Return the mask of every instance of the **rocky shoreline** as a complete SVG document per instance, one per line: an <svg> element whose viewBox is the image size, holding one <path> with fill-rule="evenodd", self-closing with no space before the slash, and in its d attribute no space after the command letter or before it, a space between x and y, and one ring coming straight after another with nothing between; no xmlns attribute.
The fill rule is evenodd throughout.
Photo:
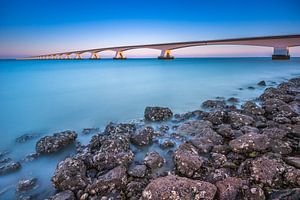
<svg viewBox="0 0 300 200"><path fill-rule="evenodd" d="M204 101L201 110L175 115L169 108L155 107L146 107L144 114L144 118L141 122L121 124L109 123L103 131L96 129L84 129L84 134L88 134L91 130L94 134L89 144L85 146L76 141L77 135L74 131L66 131L41 138L36 145L36 154L29 155L27 159L36 159L41 155L45 155L59 151L71 143L76 143L77 149L77 154L62 161L58 164L51 180L58 193L48 199L55 200L71 200L75 199L86 200L129 199L153 200L160 199L170 200L189 199L217 199L222 200L247 199L251 200L278 199L300 199L300 77L282 83L276 88L272 87L265 89L264 93L256 100L243 103L240 108L235 105L240 101L236 98L211 100ZM0 175L13 172L21 167L20 163L8 160L0 169ZM37 179L20 180L17 187L18 191L29 190L35 186ZM34 136L28 135L17 140L23 142ZM266 82L262 81L257 84L261 87L266 87Z"/></svg>

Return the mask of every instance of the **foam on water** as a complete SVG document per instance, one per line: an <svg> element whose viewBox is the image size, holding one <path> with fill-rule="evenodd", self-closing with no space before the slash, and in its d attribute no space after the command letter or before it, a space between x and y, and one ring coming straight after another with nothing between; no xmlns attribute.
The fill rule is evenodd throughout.
<svg viewBox="0 0 300 200"><path fill-rule="evenodd" d="M36 133L44 135L68 129L75 130L81 132L82 128L95 127L103 128L108 122L124 122L143 117L143 111L146 106L168 106L176 113L180 113L199 109L202 101L218 97L223 97L227 98L235 96L243 100L255 98L265 90L255 84L261 80L266 80L268 85L272 85L274 81L278 83L300 74L300 59L296 58L286 61L273 61L269 58L208 58L206 59L177 59L168 61L152 59L120 60L79 60L65 61L61 60L41 61L14 61L10 60L0 61L0 150L6 150L10 152L9 156L16 160L22 160L27 154L35 152L35 143L38 138L33 139L28 142L21 144L15 142L16 137L28 133ZM31 162L22 163L22 169L16 173L0 177L0 189L12 185L4 195L11 197L14 193L14 185L20 178L33 177L38 177L38 182L41 186L35 193L43 192L46 196L54 190L49 190L51 184L50 178L58 162L74 152L74 148L70 147L61 153L43 157ZM86 144L89 140L90 136L80 135L79 140ZM249 90L247 86L255 86L256 90Z"/></svg>

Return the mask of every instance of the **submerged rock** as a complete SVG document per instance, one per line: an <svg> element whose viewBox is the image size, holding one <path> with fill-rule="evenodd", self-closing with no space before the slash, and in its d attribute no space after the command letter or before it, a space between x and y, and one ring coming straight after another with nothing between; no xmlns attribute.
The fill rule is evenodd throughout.
<svg viewBox="0 0 300 200"><path fill-rule="evenodd" d="M20 136L16 138L16 142L19 143L24 143L38 136L37 134L31 133L29 134L25 134Z"/></svg>
<svg viewBox="0 0 300 200"><path fill-rule="evenodd" d="M276 200L299 200L300 194L300 188L290 188L292 189L277 190L273 190L269 196L269 199Z"/></svg>
<svg viewBox="0 0 300 200"><path fill-rule="evenodd" d="M31 189L35 187L37 182L37 178L30 178L32 179L21 180L18 182L16 190L19 192L22 191L26 191Z"/></svg>
<svg viewBox="0 0 300 200"><path fill-rule="evenodd" d="M169 108L161 107L146 107L144 114L144 116L145 120L150 121L164 121L169 119L172 118L173 114L171 110Z"/></svg>
<svg viewBox="0 0 300 200"><path fill-rule="evenodd" d="M187 200L201 199L206 200L213 200L217 190L213 184L207 182L189 179L187 178L171 175L159 178L158 178L150 182L143 192L142 195L141 200L159 199L170 200L184 199Z"/></svg>
<svg viewBox="0 0 300 200"><path fill-rule="evenodd" d="M19 162L11 161L10 162L3 164L5 165L0 166L0 175L3 175L11 173L16 171L20 169L21 168L21 164Z"/></svg>
<svg viewBox="0 0 300 200"><path fill-rule="evenodd" d="M262 86L266 86L266 82L263 80L259 82L258 81L257 85Z"/></svg>
<svg viewBox="0 0 300 200"><path fill-rule="evenodd" d="M62 132L53 134L53 136L46 136L40 139L36 144L36 149L37 153L45 154L50 153L56 152L60 150L66 146L74 142L77 137L77 134L73 131L66 131Z"/></svg>

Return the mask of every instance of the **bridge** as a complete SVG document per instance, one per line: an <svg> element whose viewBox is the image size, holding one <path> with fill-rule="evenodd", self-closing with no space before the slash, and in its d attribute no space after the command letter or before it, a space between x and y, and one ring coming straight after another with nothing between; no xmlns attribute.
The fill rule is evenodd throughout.
<svg viewBox="0 0 300 200"><path fill-rule="evenodd" d="M90 59L100 59L99 52L108 51L108 50L116 52L115 53L114 59L126 59L124 52L130 50L143 48L156 49L162 51L158 59L173 59L172 50L189 47L201 46L212 45L245 45L256 46L269 47L273 48L273 52L272 59L290 59L289 48L291 47L300 46L300 35L281 35L279 36L250 37L246 38L237 38L225 39L213 40L195 41L183 42L167 43L157 44L135 45L128 46L110 47L81 50L79 50L66 52L54 53L23 58L22 59L30 60L37 59L82 59L82 54L86 53L90 53Z"/></svg>

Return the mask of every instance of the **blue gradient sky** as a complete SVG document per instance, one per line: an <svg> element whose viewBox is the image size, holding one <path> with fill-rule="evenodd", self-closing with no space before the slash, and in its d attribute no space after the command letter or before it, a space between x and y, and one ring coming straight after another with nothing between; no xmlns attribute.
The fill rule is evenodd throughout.
<svg viewBox="0 0 300 200"><path fill-rule="evenodd" d="M184 41L227 38L287 34L300 34L300 0L253 0L249 1L233 0L215 0L211 1L189 0L184 1L180 0L166 1L156 0L146 1L138 0L124 1L115 0L111 1L93 0L86 1L70 0L0 0L0 58L10 58L80 49L94 48L124 45ZM173 53L177 56L264 56L272 54L272 48L229 46L215 46L213 47L196 47L177 50ZM159 52L155 50L132 50L125 53L128 57L151 56L157 56ZM300 56L300 47L291 49L292 55ZM104 52L102 56L110 56L113 52Z"/></svg>

